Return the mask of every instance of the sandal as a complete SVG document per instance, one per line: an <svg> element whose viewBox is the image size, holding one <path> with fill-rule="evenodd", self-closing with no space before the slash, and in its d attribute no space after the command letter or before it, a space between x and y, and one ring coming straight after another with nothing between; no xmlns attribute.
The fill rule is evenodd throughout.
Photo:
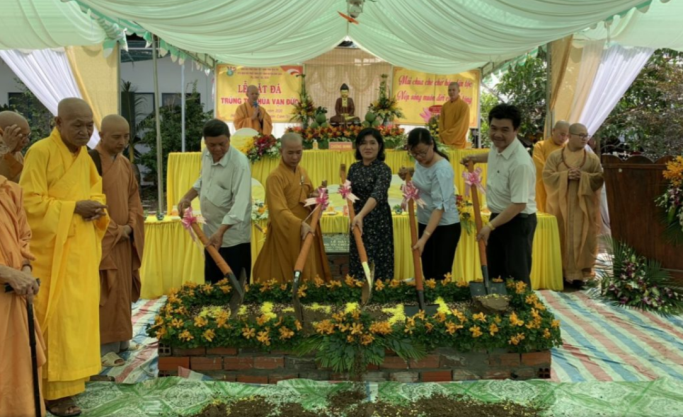
<svg viewBox="0 0 683 417"><path fill-rule="evenodd" d="M77 406L75 402L72 397L67 397L56 400L46 401L46 409L52 414L58 417L70 417L77 416L81 415L82 411L78 405Z"/></svg>
<svg viewBox="0 0 683 417"><path fill-rule="evenodd" d="M102 366L105 367L119 367L124 365L125 361L119 356L115 353L114 352L110 352L103 356L102 359Z"/></svg>

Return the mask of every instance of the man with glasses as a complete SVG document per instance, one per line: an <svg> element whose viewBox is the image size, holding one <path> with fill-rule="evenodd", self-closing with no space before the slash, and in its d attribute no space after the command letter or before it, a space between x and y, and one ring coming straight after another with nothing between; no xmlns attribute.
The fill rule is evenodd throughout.
<svg viewBox="0 0 683 417"><path fill-rule="evenodd" d="M537 223L535 198L536 172L532 159L517 136L521 121L521 115L519 109L513 105L499 104L491 110L488 117L490 129L489 136L494 146L489 153L466 156L460 163L476 162L488 162L486 193L487 204L491 212L490 222L480 230L476 238L487 243L487 255L489 263L489 273L491 277L512 278L530 285L530 274L532 262L532 251L533 239Z"/></svg>
<svg viewBox="0 0 683 417"><path fill-rule="evenodd" d="M557 150L562 149L566 144L569 133L569 123L565 121L557 121L553 127L551 137L535 144L533 150L533 160L536 167L536 199L537 207L540 212L546 212L546 196L545 187L542 178L543 169L550 154Z"/></svg>
<svg viewBox="0 0 683 417"><path fill-rule="evenodd" d="M585 148L590 137L584 125L577 123L569 127L569 139L566 147L550 154L543 171L543 179L547 194L546 208L548 212L557 218L563 257L563 274L566 281L571 284L582 286L584 282L594 276L593 269L597 253L598 219L600 208L600 189L603 184L603 175L599 159L596 155Z"/></svg>
<svg viewBox="0 0 683 417"><path fill-rule="evenodd" d="M0 174L13 182L18 183L23 167L24 159L21 151L28 145L31 132L28 122L24 117L13 111L4 111L0 113L0 131L2 131L3 143L0 143Z"/></svg>

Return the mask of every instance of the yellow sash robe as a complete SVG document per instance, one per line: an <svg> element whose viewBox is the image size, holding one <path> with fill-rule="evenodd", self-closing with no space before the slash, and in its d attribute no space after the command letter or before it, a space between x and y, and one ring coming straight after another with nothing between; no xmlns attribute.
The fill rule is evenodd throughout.
<svg viewBox="0 0 683 417"><path fill-rule="evenodd" d="M543 180L543 171L547 160L551 153L564 147L564 145L557 146L551 137L535 144L533 151L533 160L536 167L537 174L536 177L536 196L537 208L540 212L547 213L546 204L547 195Z"/></svg>
<svg viewBox="0 0 683 417"><path fill-rule="evenodd" d="M101 242L109 222L109 216L91 222L74 213L77 200L95 200L105 204L105 197L102 193L102 180L84 146L74 156L63 142L58 131L54 129L49 137L34 144L27 153L20 184L24 190L24 205L33 234L32 251L36 258L33 267L33 274L42 280L41 289L35 301L36 312L47 347L47 361L43 369L45 399L52 400L74 395L84 391L87 378L101 372L99 320Z"/></svg>

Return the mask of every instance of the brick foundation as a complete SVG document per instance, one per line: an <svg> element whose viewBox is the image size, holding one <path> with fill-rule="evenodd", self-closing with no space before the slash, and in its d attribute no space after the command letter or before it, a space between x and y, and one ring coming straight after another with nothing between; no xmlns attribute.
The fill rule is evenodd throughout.
<svg viewBox="0 0 683 417"><path fill-rule="evenodd" d="M331 274L332 278L337 279L344 279L349 273L349 267L350 259L348 253L341 253L339 254L328 254L327 256Z"/></svg>
<svg viewBox="0 0 683 417"><path fill-rule="evenodd" d="M363 379L375 382L389 381L408 382L439 382L484 379L525 379L550 378L551 356L549 351L535 352L519 354L501 351L470 353L461 353L451 349L439 348L419 361L405 361L391 352L387 352L384 363L380 366L370 365ZM159 376L177 376L179 367L191 369L209 376L217 380L264 384L269 383L273 384L286 379L303 378L317 380L347 380L348 375L334 373L319 366L313 357L299 357L287 352L262 353L253 349L215 348L178 349L160 345L159 350Z"/></svg>

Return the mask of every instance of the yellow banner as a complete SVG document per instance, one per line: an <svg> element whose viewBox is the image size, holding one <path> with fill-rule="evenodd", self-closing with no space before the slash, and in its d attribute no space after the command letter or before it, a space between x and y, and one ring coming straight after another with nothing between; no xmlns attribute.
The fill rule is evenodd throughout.
<svg viewBox="0 0 683 417"><path fill-rule="evenodd" d="M470 127L476 128L478 126L477 115L479 92L480 75L479 71L471 71L459 74L446 75L430 74L394 66L392 90L405 117L396 121L402 124L415 124L419 125L426 124L433 115L438 114L441 105L448 100L448 85L452 82L458 82L460 86L460 96L470 107Z"/></svg>
<svg viewBox="0 0 683 417"><path fill-rule="evenodd" d="M259 105L266 109L273 122L290 122L292 108L298 101L301 79L298 75L302 73L303 68L299 66L286 66L262 68L238 67L232 65L222 64L216 66L216 117L227 122L233 122L237 107L246 101L246 90L249 85L255 85L260 89Z"/></svg>

